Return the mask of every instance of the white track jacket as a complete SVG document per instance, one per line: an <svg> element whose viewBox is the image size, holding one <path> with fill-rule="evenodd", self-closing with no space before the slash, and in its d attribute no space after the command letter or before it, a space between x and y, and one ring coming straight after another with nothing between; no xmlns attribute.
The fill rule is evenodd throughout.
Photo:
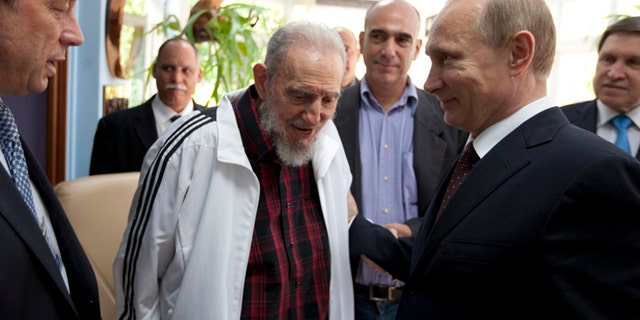
<svg viewBox="0 0 640 320"><path fill-rule="evenodd" d="M226 95L218 108L216 121L198 111L180 118L158 140L147 153L130 213L129 222L113 267L116 294L117 314L119 319L214 319L219 320L240 319L245 276L260 192L259 183L245 154L231 103L242 95L246 88ZM347 195L352 177L335 125L330 120L319 133L312 162L331 250L330 320L353 319L353 296L348 243Z"/></svg>

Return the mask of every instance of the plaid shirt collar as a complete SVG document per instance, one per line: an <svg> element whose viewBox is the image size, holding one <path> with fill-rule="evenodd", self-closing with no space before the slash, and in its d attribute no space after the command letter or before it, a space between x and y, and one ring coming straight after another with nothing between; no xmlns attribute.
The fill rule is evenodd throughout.
<svg viewBox="0 0 640 320"><path fill-rule="evenodd" d="M274 146L269 137L264 132L261 127L257 112L257 106L254 101L258 99L258 95L254 85L251 85L246 92L240 99L235 102L233 106L246 154L250 160L262 162L279 162Z"/></svg>

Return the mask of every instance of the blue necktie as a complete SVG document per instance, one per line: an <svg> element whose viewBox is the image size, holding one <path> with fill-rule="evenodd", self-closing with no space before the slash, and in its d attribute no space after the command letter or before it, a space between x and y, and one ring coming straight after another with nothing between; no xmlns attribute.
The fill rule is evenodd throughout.
<svg viewBox="0 0 640 320"><path fill-rule="evenodd" d="M631 153L630 146L627 134L627 129L632 125L632 121L627 115L621 114L610 120L613 125L617 128L617 137L615 141L616 145L628 153Z"/></svg>
<svg viewBox="0 0 640 320"><path fill-rule="evenodd" d="M29 208L42 234L50 248L57 264L60 269L61 261L60 256L52 242L54 241L51 235L47 234L44 219L40 219L36 211L32 195L28 171L23 149L20 140L15 120L9 108L0 99L0 146L8 165L10 173L17 188L26 204Z"/></svg>

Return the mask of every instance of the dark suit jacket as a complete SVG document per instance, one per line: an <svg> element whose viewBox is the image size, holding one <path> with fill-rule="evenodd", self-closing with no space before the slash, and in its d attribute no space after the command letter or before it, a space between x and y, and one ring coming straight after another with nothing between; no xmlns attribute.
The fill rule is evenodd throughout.
<svg viewBox="0 0 640 320"><path fill-rule="evenodd" d="M595 135L570 124L559 108L551 108L531 118L507 136L479 161L451 199L438 221L433 223L446 186L441 185L416 237L397 240L387 231L357 216L350 228L350 254L366 254L397 277L406 282L397 319L637 319L640 314L640 168L640 163L614 145Z"/></svg>
<svg viewBox="0 0 640 320"><path fill-rule="evenodd" d="M152 106L153 97L141 105L125 110L116 111L104 117L99 121L95 135L91 159L90 170L91 175L97 174L140 171L144 157L149 148L158 138ZM203 106L194 103L194 110L204 110Z"/></svg>
<svg viewBox="0 0 640 320"><path fill-rule="evenodd" d="M423 216L436 191L439 181L451 164L455 162L466 141L468 134L444 123L443 112L437 99L418 88L418 105L414 117L414 168L416 176L418 191L418 207L419 217ZM339 101L334 121L338 129L353 176L351 191L361 211L362 190L361 181L362 174L359 140L359 120L361 100L359 85L345 88ZM407 222L415 235L420 225L420 219Z"/></svg>
<svg viewBox="0 0 640 320"><path fill-rule="evenodd" d="M596 100L591 100L568 105L561 108L561 109L565 114L570 122L583 129L596 133L597 125L597 107ZM636 159L640 160L640 151L639 149L636 155Z"/></svg>
<svg viewBox="0 0 640 320"><path fill-rule="evenodd" d="M22 140L29 171L29 175L39 192L50 217L67 273L71 294L68 293L53 256L34 219L7 171L0 165L0 281L2 294L0 294L0 319L100 319L98 292L94 274L87 258L45 174L39 166L35 157Z"/></svg>

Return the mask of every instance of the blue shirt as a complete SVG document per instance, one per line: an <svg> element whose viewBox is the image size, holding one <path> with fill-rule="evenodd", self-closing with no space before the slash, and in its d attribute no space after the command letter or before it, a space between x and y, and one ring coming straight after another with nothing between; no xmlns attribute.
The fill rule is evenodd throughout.
<svg viewBox="0 0 640 320"><path fill-rule="evenodd" d="M359 141L361 156L362 175L361 179L362 185L361 215L379 225L395 222L401 223L418 216L418 205L417 184L413 164L413 148L414 114L418 104L417 91L409 79L403 94L386 112L372 95L364 77L361 82L361 99L359 127ZM367 285L372 284L402 286L402 282L395 280L388 274L382 273L370 268L363 268L362 263L355 282Z"/></svg>

